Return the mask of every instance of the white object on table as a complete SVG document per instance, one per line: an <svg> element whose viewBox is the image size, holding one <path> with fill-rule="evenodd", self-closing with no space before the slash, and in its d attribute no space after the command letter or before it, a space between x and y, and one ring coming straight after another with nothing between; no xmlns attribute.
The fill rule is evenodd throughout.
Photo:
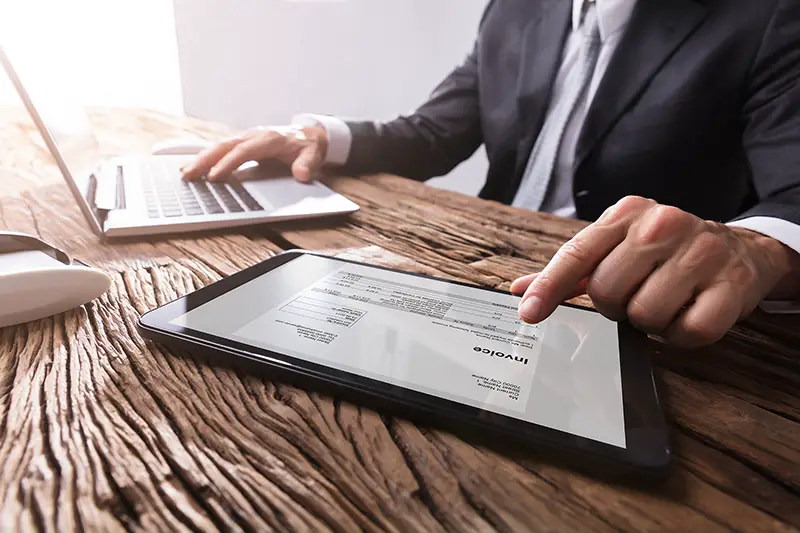
<svg viewBox="0 0 800 533"><path fill-rule="evenodd" d="M5 327L55 315L75 308L94 300L108 290L111 280L105 273L72 260L64 253L44 243L33 237L19 234L0 232L0 327Z"/></svg>

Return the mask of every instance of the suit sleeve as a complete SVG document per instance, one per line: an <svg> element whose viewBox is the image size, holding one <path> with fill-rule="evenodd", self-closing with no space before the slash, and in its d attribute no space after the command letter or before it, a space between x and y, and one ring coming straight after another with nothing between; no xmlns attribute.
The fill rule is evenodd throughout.
<svg viewBox="0 0 800 533"><path fill-rule="evenodd" d="M754 217L774 217L800 226L800 2L793 0L779 0L764 33L760 47L754 61L744 108L744 131L743 142L752 172L755 189L759 197L759 203L739 216L736 220Z"/></svg>
<svg viewBox="0 0 800 533"><path fill-rule="evenodd" d="M490 2L483 15L475 44L466 59L451 72L435 89L428 100L411 114L400 116L388 122L348 121L348 126L352 135L349 156L341 171L351 174L391 173L422 181L447 173L472 155L483 142L479 104L479 86L478 73L479 61L478 44L483 23L494 2Z"/></svg>

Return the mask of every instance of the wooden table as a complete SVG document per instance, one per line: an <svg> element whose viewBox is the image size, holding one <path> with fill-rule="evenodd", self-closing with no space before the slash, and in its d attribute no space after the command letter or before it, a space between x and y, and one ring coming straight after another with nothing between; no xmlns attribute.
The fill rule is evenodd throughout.
<svg viewBox="0 0 800 533"><path fill-rule="evenodd" d="M0 529L58 531L473 531L797 531L800 526L800 326L799 318L756 315L712 348L687 353L653 343L675 448L675 467L664 487L648 492L599 482L554 465L534 455L503 456L436 431L329 398L232 371L200 365L188 355L168 351L140 339L133 326L140 313L294 246L341 253L381 264L503 288L518 275L537 270L582 224L517 210L389 176L329 180L332 187L364 206L361 212L336 225L298 224L103 244L89 230L46 152L30 140L35 130L21 110L5 108L0 114L0 227L35 233L112 275L113 288L97 302L56 317L0 330ZM105 151L145 150L157 139L190 131L212 139L226 133L223 127L146 111L99 111L92 113Z"/></svg>

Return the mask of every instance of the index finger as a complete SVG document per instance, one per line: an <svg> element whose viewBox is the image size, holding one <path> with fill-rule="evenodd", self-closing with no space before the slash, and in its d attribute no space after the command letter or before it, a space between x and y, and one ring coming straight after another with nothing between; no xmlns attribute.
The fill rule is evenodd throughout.
<svg viewBox="0 0 800 533"><path fill-rule="evenodd" d="M531 283L522 298L519 310L521 319L529 323L538 323L548 317L561 303L569 298L576 286L589 276L603 259L626 238L628 223L599 224L595 223L585 228L569 241L563 245L543 270Z"/></svg>
<svg viewBox="0 0 800 533"><path fill-rule="evenodd" d="M230 151L244 140L242 137L234 137L204 150L198 154L194 161L182 169L182 175L184 179L190 180L199 178L206 174L214 165Z"/></svg>

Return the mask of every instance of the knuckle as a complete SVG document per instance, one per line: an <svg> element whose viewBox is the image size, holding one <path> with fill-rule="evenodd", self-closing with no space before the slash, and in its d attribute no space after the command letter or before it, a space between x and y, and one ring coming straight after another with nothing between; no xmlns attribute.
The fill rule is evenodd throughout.
<svg viewBox="0 0 800 533"><path fill-rule="evenodd" d="M638 244L645 245L649 245L658 243L670 238L674 238L685 226L690 219L691 215L675 207L663 205L656 205L650 215L644 220L640 230L637 235Z"/></svg>
<svg viewBox="0 0 800 533"><path fill-rule="evenodd" d="M610 283L608 283L605 279L593 276L592 275L587 285L587 294L595 304L599 304L600 307L608 307L613 305L616 303L613 289Z"/></svg>
<svg viewBox="0 0 800 533"><path fill-rule="evenodd" d="M652 305L643 302L635 298L629 302L626 310L626 314L629 320L634 326L647 332L656 333L662 331L665 325L659 313L655 312Z"/></svg>
<svg viewBox="0 0 800 533"><path fill-rule="evenodd" d="M690 347L695 347L707 345L715 342L721 338L725 333L726 329L715 323L710 319L697 319L687 319L682 326L682 340L684 344Z"/></svg>
<svg viewBox="0 0 800 533"><path fill-rule="evenodd" d="M632 214L641 211L648 201L642 197L634 196L626 196L607 208L598 219L595 224L610 225L616 223L622 219L629 217Z"/></svg>
<svg viewBox="0 0 800 533"><path fill-rule="evenodd" d="M590 255L590 251L588 246L583 239L576 237L564 243L556 255L558 260L581 263L589 259Z"/></svg>
<svg viewBox="0 0 800 533"><path fill-rule="evenodd" d="M665 224L679 224L683 223L688 215L689 214L676 207L667 205L657 205L654 209L654 214L653 218L661 221Z"/></svg>
<svg viewBox="0 0 800 533"><path fill-rule="evenodd" d="M613 207L613 211L617 216L630 215L644 211L652 207L656 203L652 200L649 200L640 196L636 196L630 195L631 196L626 196L617 202Z"/></svg>
<svg viewBox="0 0 800 533"><path fill-rule="evenodd" d="M612 284L591 277L586 287L586 292L597 310L602 314L607 317L614 320L621 320L625 318L625 303L626 295L622 294L614 288Z"/></svg>
<svg viewBox="0 0 800 533"><path fill-rule="evenodd" d="M278 140L285 139L287 136L281 132L275 130L270 129L264 131L260 133L259 139L264 142L273 142Z"/></svg>
<svg viewBox="0 0 800 533"><path fill-rule="evenodd" d="M651 206L654 202L643 197L632 195L628 195L619 200L616 205L618 210L624 212L634 212Z"/></svg>

